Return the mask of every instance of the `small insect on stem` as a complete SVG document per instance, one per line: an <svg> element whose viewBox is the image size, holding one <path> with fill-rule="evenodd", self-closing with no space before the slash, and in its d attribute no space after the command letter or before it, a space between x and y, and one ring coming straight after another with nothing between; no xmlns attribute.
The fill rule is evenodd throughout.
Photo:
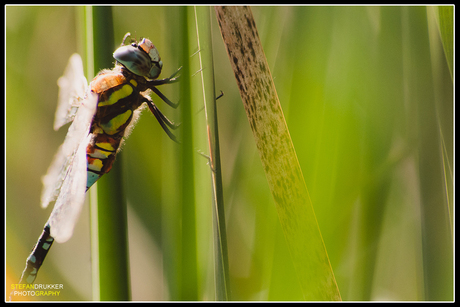
<svg viewBox="0 0 460 307"><path fill-rule="evenodd" d="M219 95L215 98L216 101L220 98L224 96L224 94L222 90L221 90ZM200 108L195 114L197 114L201 112L205 108L204 106Z"/></svg>
<svg viewBox="0 0 460 307"><path fill-rule="evenodd" d="M216 101L217 100L222 97L224 96L224 94L222 90L220 91L220 95L216 97Z"/></svg>

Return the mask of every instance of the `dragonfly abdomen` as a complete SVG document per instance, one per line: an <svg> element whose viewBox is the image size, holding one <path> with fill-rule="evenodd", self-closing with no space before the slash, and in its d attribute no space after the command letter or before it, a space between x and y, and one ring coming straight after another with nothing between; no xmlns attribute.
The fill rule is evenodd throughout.
<svg viewBox="0 0 460 307"><path fill-rule="evenodd" d="M44 229L38 241L34 247L26 262L26 267L22 274L21 278L19 283L33 283L37 275L38 271L42 264L54 240L50 235L50 228L48 224L46 224Z"/></svg>
<svg viewBox="0 0 460 307"><path fill-rule="evenodd" d="M115 160L116 154L119 147L120 141L113 138L104 134L93 135L93 141L95 142L90 142L87 148L87 178L86 191L104 174L109 172Z"/></svg>
<svg viewBox="0 0 460 307"><path fill-rule="evenodd" d="M140 106L139 97L139 92L136 87L138 83L133 79L128 80L121 71L103 71L99 76L105 76L104 78L96 77L91 84L92 90L98 94L98 106L96 114L93 120L91 131L92 135L92 139L87 147L87 190L104 174L109 172L112 166L124 135L125 131L132 119L134 110Z"/></svg>

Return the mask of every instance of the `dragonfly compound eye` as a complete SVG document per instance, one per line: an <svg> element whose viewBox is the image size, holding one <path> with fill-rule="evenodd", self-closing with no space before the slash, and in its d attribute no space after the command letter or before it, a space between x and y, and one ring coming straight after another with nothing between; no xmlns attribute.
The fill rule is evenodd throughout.
<svg viewBox="0 0 460 307"><path fill-rule="evenodd" d="M160 75L162 67L162 62L159 53L157 49L149 39L144 38L140 44L139 43L139 48L140 48L146 52L149 56L152 62L152 67L147 77L151 79L155 79L156 78Z"/></svg>
<svg viewBox="0 0 460 307"><path fill-rule="evenodd" d="M156 63L152 63L152 67L147 77L151 79L156 79L160 75L163 63L161 62L163 61L160 61Z"/></svg>
<svg viewBox="0 0 460 307"><path fill-rule="evenodd" d="M149 76L152 69L153 64L148 54L131 45L127 46L123 46L119 48L113 53L113 57L120 63L124 65L128 70L137 75L151 78Z"/></svg>

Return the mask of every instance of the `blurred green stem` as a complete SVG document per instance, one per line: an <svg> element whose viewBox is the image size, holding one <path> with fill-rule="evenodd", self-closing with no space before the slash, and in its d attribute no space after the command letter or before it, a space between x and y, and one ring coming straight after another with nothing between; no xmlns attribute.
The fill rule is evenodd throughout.
<svg viewBox="0 0 460 307"><path fill-rule="evenodd" d="M449 69L452 80L453 78L453 34L453 25L454 21L453 16L453 6L438 6L438 16L437 20L438 26L440 33L445 56Z"/></svg>
<svg viewBox="0 0 460 307"><path fill-rule="evenodd" d="M453 239L450 227L449 212L444 175L444 169L442 155L442 149L439 126L437 121L436 100L432 85L433 84L431 65L421 65L421 63L429 63L431 57L427 30L427 17L425 8L406 9L406 15L409 35L405 41L409 52L408 60L410 69L419 73L408 78L408 88L412 89L409 96L411 99L410 103L417 106L418 134L419 141L418 152L420 191L420 200L422 216L422 238L425 296L425 300L450 300L454 299L453 292L454 279L453 272ZM430 76L422 79L418 76ZM425 30L420 35L420 29Z"/></svg>

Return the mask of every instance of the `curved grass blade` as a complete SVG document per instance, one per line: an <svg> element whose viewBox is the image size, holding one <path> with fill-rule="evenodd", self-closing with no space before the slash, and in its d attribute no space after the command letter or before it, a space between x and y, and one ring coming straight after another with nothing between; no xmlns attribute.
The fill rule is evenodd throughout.
<svg viewBox="0 0 460 307"><path fill-rule="evenodd" d="M341 300L340 295L319 228L316 219L310 199L284 117L268 65L261 44L251 10L247 7L216 7L215 10L222 35L242 99L261 159L272 195L275 201L279 219L283 230L304 296L306 300Z"/></svg>

